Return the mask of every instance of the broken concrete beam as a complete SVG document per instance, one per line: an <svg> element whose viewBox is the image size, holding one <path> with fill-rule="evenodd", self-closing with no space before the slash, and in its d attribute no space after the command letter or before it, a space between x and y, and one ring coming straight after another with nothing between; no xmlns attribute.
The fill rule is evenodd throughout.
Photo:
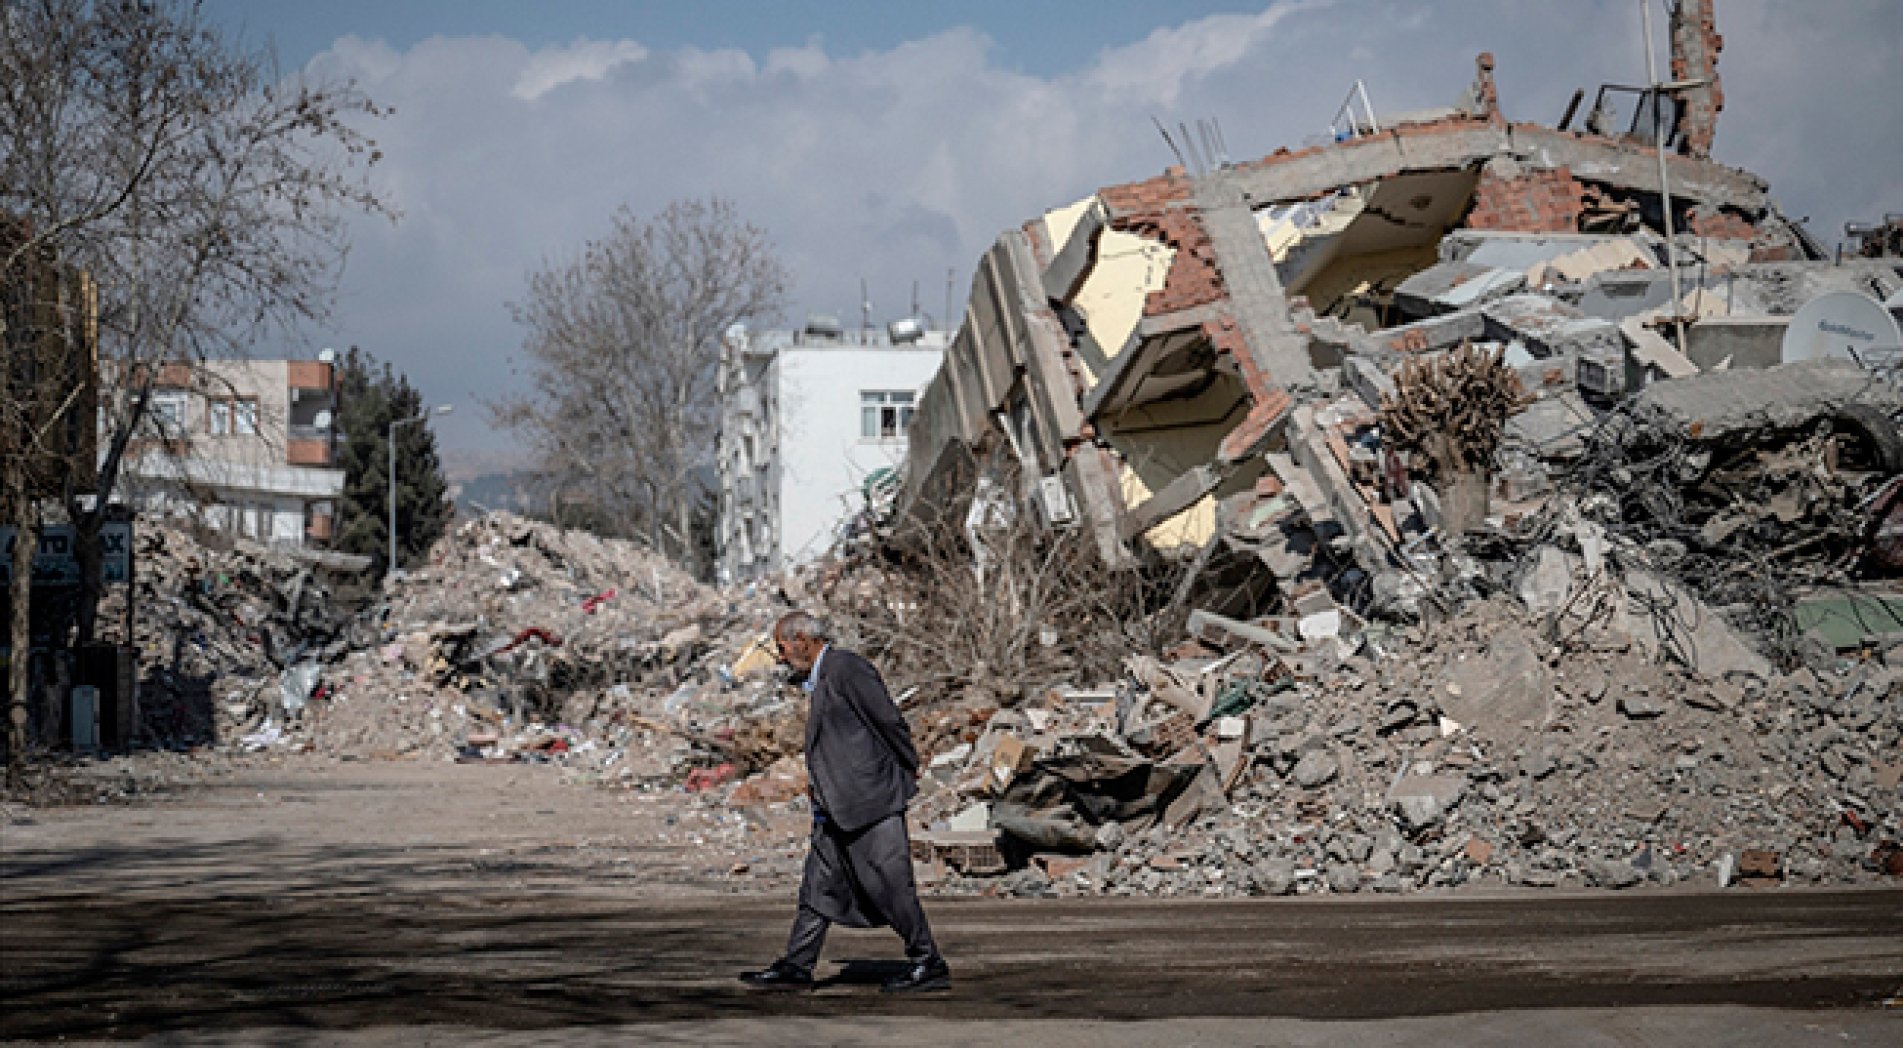
<svg viewBox="0 0 1903 1048"><path fill-rule="evenodd" d="M1190 613L1186 631L1197 639L1226 650L1251 645L1259 646L1271 651L1294 652L1300 647L1294 639L1265 628L1226 617L1210 611L1200 609Z"/></svg>
<svg viewBox="0 0 1903 1048"><path fill-rule="evenodd" d="M1527 285L1525 274L1507 269L1469 262L1441 262L1407 278L1394 290L1394 304L1408 316L1429 317L1456 312L1524 289Z"/></svg>
<svg viewBox="0 0 1903 1048"><path fill-rule="evenodd" d="M1395 395L1395 384L1386 371L1369 361L1353 356L1343 359L1341 370L1343 382L1350 389L1371 409L1378 409L1384 399Z"/></svg>
<svg viewBox="0 0 1903 1048"><path fill-rule="evenodd" d="M1873 379L1870 373L1851 361L1817 360L1786 364L1762 370L1745 369L1708 372L1682 380L1655 384L1635 396L1632 411L1637 436L1655 435L1711 443L1747 444L1778 433L1805 427L1820 417L1829 418L1844 405L1861 402L1889 412L1903 410L1903 389Z"/></svg>
<svg viewBox="0 0 1903 1048"><path fill-rule="evenodd" d="M1374 572L1390 566L1390 558L1379 534L1382 529L1360 491L1329 446L1328 434L1316 420L1313 406L1305 404L1295 408L1288 430L1289 447L1294 462L1307 472L1325 501L1330 515L1343 529L1364 569Z"/></svg>
<svg viewBox="0 0 1903 1048"><path fill-rule="evenodd" d="M1655 192L1658 176L1656 153L1617 140L1557 131L1529 124L1508 124L1469 119L1452 119L1420 124L1401 124L1380 135L1265 158L1235 171L1240 188L1255 200L1305 199L1344 185L1364 183L1413 171L1446 171L1472 167L1499 156L1537 157L1543 166L1568 169L1574 177L1630 191ZM1704 160L1667 156L1674 195L1693 201L1727 206L1755 215L1770 207L1766 183L1747 172Z"/></svg>
<svg viewBox="0 0 1903 1048"><path fill-rule="evenodd" d="M1191 507L1222 482L1228 471L1211 464L1195 467L1184 472L1139 505L1126 512L1119 525L1119 536L1127 542Z"/></svg>
<svg viewBox="0 0 1903 1048"><path fill-rule="evenodd" d="M1058 248L1042 275L1042 283L1046 298L1051 301L1068 302L1073 298L1095 261L1098 239L1109 220L1108 210L1100 199L1092 198L1078 219L1066 242Z"/></svg>
<svg viewBox="0 0 1903 1048"><path fill-rule="evenodd" d="M1397 354L1415 354L1450 349L1466 340L1480 340L1487 337L1487 323L1478 309L1460 311L1380 330L1368 336L1377 349Z"/></svg>
<svg viewBox="0 0 1903 1048"><path fill-rule="evenodd" d="M1613 628L1631 637L1636 647L1654 657L1670 657L1703 675L1714 678L1737 672L1769 680L1773 670L1768 660L1746 643L1715 611L1682 586L1646 572L1628 571L1623 582L1632 599L1621 603L1615 612Z"/></svg>
<svg viewBox="0 0 1903 1048"><path fill-rule="evenodd" d="M1283 387L1305 387L1314 380L1306 339L1295 327L1279 275L1257 223L1251 198L1221 170L1195 182L1195 194L1202 222L1221 273L1231 310L1246 342L1255 367Z"/></svg>

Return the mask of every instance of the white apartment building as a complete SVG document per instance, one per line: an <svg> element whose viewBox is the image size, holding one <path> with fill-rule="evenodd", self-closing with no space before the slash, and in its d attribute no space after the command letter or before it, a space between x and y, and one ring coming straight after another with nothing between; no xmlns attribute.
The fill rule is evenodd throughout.
<svg viewBox="0 0 1903 1048"><path fill-rule="evenodd" d="M805 562L825 552L865 509L865 486L896 470L906 457L906 436L919 395L937 372L948 338L913 321L897 321L883 330L843 331L831 318L815 317L801 331L734 332L726 342L720 373L721 421L716 457L719 479L719 565L723 579L741 581Z"/></svg>
<svg viewBox="0 0 1903 1048"><path fill-rule="evenodd" d="M345 473L336 467L336 373L330 360L220 360L162 366L148 406L146 430L128 451L122 478L126 500L144 509L192 513L211 526L279 546L327 545L335 530L335 501L343 492Z"/></svg>

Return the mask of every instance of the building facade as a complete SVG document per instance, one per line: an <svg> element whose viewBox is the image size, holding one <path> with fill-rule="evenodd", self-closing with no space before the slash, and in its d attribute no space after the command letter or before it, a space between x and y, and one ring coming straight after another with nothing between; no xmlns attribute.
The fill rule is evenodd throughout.
<svg viewBox="0 0 1903 1048"><path fill-rule="evenodd" d="M338 405L335 367L329 360L221 360L163 366L155 383L140 439L129 450L123 476L126 499L144 509L189 513L215 528L277 546L327 545L335 529L335 501L343 493L344 471L336 467L337 439L334 422Z"/></svg>
<svg viewBox="0 0 1903 1048"><path fill-rule="evenodd" d="M841 331L838 325L817 317L800 331L736 332L727 339L720 373L721 423L717 446L719 485L719 563L723 579L745 580L808 561L823 553L861 517L870 488L879 489L905 459L906 439L920 394L937 371L947 340L945 334L902 320L883 330Z"/></svg>

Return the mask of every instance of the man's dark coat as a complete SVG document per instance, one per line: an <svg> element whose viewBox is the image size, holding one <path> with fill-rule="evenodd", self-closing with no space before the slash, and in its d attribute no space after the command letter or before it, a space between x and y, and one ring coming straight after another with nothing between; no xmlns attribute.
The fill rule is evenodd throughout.
<svg viewBox="0 0 1903 1048"><path fill-rule="evenodd" d="M827 920L858 927L900 924L925 928L912 879L903 811L916 792L917 754L904 721L875 668L857 653L830 647L819 664L806 724L806 760L814 799L824 821L816 820L800 893L802 905Z"/></svg>
<svg viewBox="0 0 1903 1048"><path fill-rule="evenodd" d="M876 669L861 655L835 647L827 649L819 665L806 723L805 751L810 781L821 809L839 830L851 834L904 809L915 794L918 757L906 725Z"/></svg>

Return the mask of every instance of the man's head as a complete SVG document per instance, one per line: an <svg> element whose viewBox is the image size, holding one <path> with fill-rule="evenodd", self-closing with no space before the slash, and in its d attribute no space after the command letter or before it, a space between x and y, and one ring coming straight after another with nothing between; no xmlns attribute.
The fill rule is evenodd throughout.
<svg viewBox="0 0 1903 1048"><path fill-rule="evenodd" d="M794 611L783 616L775 625L774 634L779 660L801 674L810 673L816 659L827 643L826 631L817 618L803 611Z"/></svg>

